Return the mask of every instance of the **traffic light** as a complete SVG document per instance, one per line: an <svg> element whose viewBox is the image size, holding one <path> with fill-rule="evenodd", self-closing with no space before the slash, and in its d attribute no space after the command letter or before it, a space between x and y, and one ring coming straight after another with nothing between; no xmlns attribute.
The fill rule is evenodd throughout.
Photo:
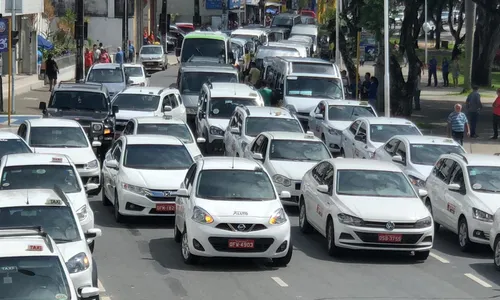
<svg viewBox="0 0 500 300"><path fill-rule="evenodd" d="M19 31L12 31L11 36L11 40L12 46L14 46L18 43L19 39Z"/></svg>

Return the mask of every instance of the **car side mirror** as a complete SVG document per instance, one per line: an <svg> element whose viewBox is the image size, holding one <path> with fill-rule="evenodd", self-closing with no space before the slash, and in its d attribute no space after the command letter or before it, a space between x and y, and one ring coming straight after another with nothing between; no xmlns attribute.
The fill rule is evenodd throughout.
<svg viewBox="0 0 500 300"><path fill-rule="evenodd" d="M175 54L178 58L181 54L181 48L176 48L175 50Z"/></svg>
<svg viewBox="0 0 500 300"><path fill-rule="evenodd" d="M115 105L113 105L112 108L112 113L115 114L119 112L119 107Z"/></svg>
<svg viewBox="0 0 500 300"><path fill-rule="evenodd" d="M42 110L46 110L47 108L47 103L45 102L40 102L39 105L39 109Z"/></svg>
<svg viewBox="0 0 500 300"><path fill-rule="evenodd" d="M422 198L427 196L428 194L427 190L423 189L418 189L418 193L419 197L423 197Z"/></svg>
<svg viewBox="0 0 500 300"><path fill-rule="evenodd" d="M355 138L355 140L360 141L364 143L366 143L366 136L364 135L356 135Z"/></svg>
<svg viewBox="0 0 500 300"><path fill-rule="evenodd" d="M93 183L88 183L85 187L86 192L88 192L96 190L99 188L99 184Z"/></svg>
<svg viewBox="0 0 500 300"><path fill-rule="evenodd" d="M95 148L100 147L101 147L102 143L103 142L97 141L92 141L92 147L97 147Z"/></svg>
<svg viewBox="0 0 500 300"><path fill-rule="evenodd" d="M98 228L92 228L88 230L85 233L85 238L88 239L100 237L102 236L102 230Z"/></svg>
<svg viewBox="0 0 500 300"><path fill-rule="evenodd" d="M264 159L263 155L260 153L253 153L252 156L252 158L256 160L263 161Z"/></svg>
<svg viewBox="0 0 500 300"><path fill-rule="evenodd" d="M462 189L460 185L456 183L453 183L448 185L448 189L451 191L461 191Z"/></svg>
<svg viewBox="0 0 500 300"><path fill-rule="evenodd" d="M315 114L315 118L318 119L323 120L324 118L322 114Z"/></svg>
<svg viewBox="0 0 500 300"><path fill-rule="evenodd" d="M114 169L118 169L119 168L118 166L118 162L115 160L105 161L105 166L108 168Z"/></svg>
<svg viewBox="0 0 500 300"><path fill-rule="evenodd" d="M188 198L189 197L189 193L187 189L181 188L182 189L178 189L176 195L178 197L184 198Z"/></svg>
<svg viewBox="0 0 500 300"><path fill-rule="evenodd" d="M80 298L83 300L91 299L99 296L100 292L100 289L95 287L83 287L80 293Z"/></svg>
<svg viewBox="0 0 500 300"><path fill-rule="evenodd" d="M236 134L239 135L240 133L240 129L237 127L231 127L230 131L232 134Z"/></svg>
<svg viewBox="0 0 500 300"><path fill-rule="evenodd" d="M172 106L166 105L163 107L163 112L167 113L172 111Z"/></svg>
<svg viewBox="0 0 500 300"><path fill-rule="evenodd" d="M147 73L146 73L145 77L147 78L151 78L151 74Z"/></svg>
<svg viewBox="0 0 500 300"><path fill-rule="evenodd" d="M328 194L329 190L329 189L327 185L321 185L317 186L317 191L324 194Z"/></svg>
<svg viewBox="0 0 500 300"><path fill-rule="evenodd" d="M291 193L288 191L282 191L279 196L282 199L287 199L291 198Z"/></svg>
<svg viewBox="0 0 500 300"><path fill-rule="evenodd" d="M206 143L206 139L202 137L200 137L196 139L196 141L199 145L200 144Z"/></svg>
<svg viewBox="0 0 500 300"><path fill-rule="evenodd" d="M392 161L398 163L404 164L404 161L401 155L396 155L392 157Z"/></svg>

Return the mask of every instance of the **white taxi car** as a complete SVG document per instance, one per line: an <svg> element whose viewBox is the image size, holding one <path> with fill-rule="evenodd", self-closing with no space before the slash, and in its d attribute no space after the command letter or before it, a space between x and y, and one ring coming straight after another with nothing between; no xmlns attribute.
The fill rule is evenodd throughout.
<svg viewBox="0 0 500 300"><path fill-rule="evenodd" d="M242 106L237 106L226 129L223 142L225 147L225 156L232 156L243 157L247 146L259 133L267 131L279 131L304 133L302 126L296 116L291 114L288 110L282 108L278 108L251 106L250 107Z"/></svg>
<svg viewBox="0 0 500 300"><path fill-rule="evenodd" d="M117 222L124 222L124 216L174 216L176 208L175 194L189 167L194 163L194 157L179 139L171 136L151 135L126 135L117 140L106 155L103 170L103 185L102 200L104 205L114 204L114 217Z"/></svg>
<svg viewBox="0 0 500 300"><path fill-rule="evenodd" d="M140 64L123 64L123 69L124 67L125 74L128 80L128 85L133 86L149 86L149 79L152 75L145 71L144 66Z"/></svg>
<svg viewBox="0 0 500 300"><path fill-rule="evenodd" d="M491 238L496 239L496 236L490 236L490 231L494 220L493 216L500 206L500 157L491 155L473 154L459 154L455 153L442 155L436 164L426 182L428 193L426 204L433 215L436 229L441 225L454 233L458 234L458 241L462 251L467 251L471 249L474 243L489 244Z"/></svg>
<svg viewBox="0 0 500 300"><path fill-rule="evenodd" d="M409 178L413 185L417 188L425 188L425 182L436 162L442 154L455 153L466 153L463 147L452 139L434 136L401 135L392 137L387 143L376 150L373 158L379 160L393 162L397 164Z"/></svg>
<svg viewBox="0 0 500 300"><path fill-rule="evenodd" d="M20 126L17 133L26 140L35 153L54 153L66 155L70 158L75 165L85 188L90 195L97 195L100 191L101 175L100 168L100 164L93 150L93 147L100 147L102 142L96 141L90 142L87 135L82 127L77 121L65 119L60 119L45 118L41 119L32 119L24 121Z"/></svg>
<svg viewBox="0 0 500 300"><path fill-rule="evenodd" d="M56 244L47 233L39 226L37 227L5 228L5 229L0 228L0 276L2 279L2 298L7 299L74 299L89 300L99 298L99 288L91 287L85 287L80 291L78 296L62 255Z"/></svg>
<svg viewBox="0 0 500 300"><path fill-rule="evenodd" d="M86 242L86 239L92 239L102 235L101 229L92 228L84 232L77 221L78 217L64 193L58 186L54 190L42 189L16 190L0 191L0 228L30 226L41 226L51 237L56 243L64 259L74 285L77 289L85 287L98 287L97 265Z"/></svg>
<svg viewBox="0 0 500 300"><path fill-rule="evenodd" d="M0 131L0 158L7 154L26 153L32 153L31 149L23 139L17 135L11 132L5 131Z"/></svg>
<svg viewBox="0 0 500 300"><path fill-rule="evenodd" d="M302 194L299 206L299 226L302 232L307 233L314 228L327 239L328 252L332 257L341 254L343 250L348 249L386 251L414 251L416 260L426 260L433 245L434 233L432 218L429 211L424 205L419 197L427 195L425 190L420 190L418 195L407 178L398 167L391 163L372 160L344 159L329 159L319 163L312 169L305 174L302 184Z"/></svg>
<svg viewBox="0 0 500 300"><path fill-rule="evenodd" d="M264 106L264 102L262 96L254 87L240 83L227 83L209 82L202 85L198 103L198 111L195 120L196 128L198 137L202 137L206 140L205 147L205 154L222 151L224 149L223 142L225 131L236 107L240 105L251 106Z"/></svg>
<svg viewBox="0 0 500 300"><path fill-rule="evenodd" d="M377 115L373 108L365 101L341 100L323 100L318 105L310 114L308 126L310 131L314 132L317 137L322 139L331 151L335 153L340 153L342 132L356 119L362 117L377 117Z"/></svg>
<svg viewBox="0 0 500 300"><path fill-rule="evenodd" d="M490 246L494 252L494 263L495 267L499 272L500 270L500 209L498 209L495 213L493 219L494 220L490 232L490 241L489 239Z"/></svg>
<svg viewBox="0 0 500 300"><path fill-rule="evenodd" d="M185 264L194 264L201 257L271 258L275 266L286 266L291 260L293 249L290 233L291 229L289 220L280 201L280 197L289 198L290 194L285 191L278 195L269 175L258 163L244 158L226 157L211 157L201 159L191 166L177 193L176 201L177 207L175 219L174 237L176 241L181 243L181 253Z"/></svg>
<svg viewBox="0 0 500 300"><path fill-rule="evenodd" d="M192 154L196 157L201 157L201 152L198 145L205 143L205 138L195 138L190 128L184 121L172 118L167 115L162 118L156 117L139 117L130 119L125 128L122 134L125 135L148 134L167 135L176 137L181 140Z"/></svg>
<svg viewBox="0 0 500 300"><path fill-rule="evenodd" d="M261 163L270 175L279 193L283 191L287 191L291 194L291 198L282 199L283 205L298 205L298 201L301 194L301 185L304 174L318 163L318 162L332 157L331 153L323 142L311 133L307 134L302 133L284 132L264 132L257 136L253 142L248 146L245 155L246 158L253 159Z"/></svg>
<svg viewBox="0 0 500 300"><path fill-rule="evenodd" d="M0 190L37 189L53 189L55 185L59 186L70 200L82 227L85 232L94 228L94 213L90 206L82 181L77 174L76 167L68 157L64 155L50 154L35 154L13 154L4 156L1 161L0 166L1 181L0 182ZM94 249L94 240L90 239L88 241L90 249ZM86 188L95 188L89 183Z"/></svg>
<svg viewBox="0 0 500 300"><path fill-rule="evenodd" d="M398 118L374 117L369 118L363 117L356 120L346 129L342 132L341 151L341 156L348 158L358 158L369 159L373 158L375 151L392 137L396 135L422 135L422 134L415 124L407 120Z"/></svg>

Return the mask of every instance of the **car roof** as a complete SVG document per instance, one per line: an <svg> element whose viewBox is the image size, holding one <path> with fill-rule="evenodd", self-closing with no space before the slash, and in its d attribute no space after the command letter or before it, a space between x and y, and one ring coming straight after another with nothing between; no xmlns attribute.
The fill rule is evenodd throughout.
<svg viewBox="0 0 500 300"><path fill-rule="evenodd" d="M0 139L22 139L18 135L12 132L6 131L0 131Z"/></svg>
<svg viewBox="0 0 500 300"><path fill-rule="evenodd" d="M4 156L1 160L5 160L5 167L16 166L39 165L39 166L46 165L62 165L71 166L71 160L65 155L60 154L40 153L23 153L21 154L9 154Z"/></svg>
<svg viewBox="0 0 500 300"><path fill-rule="evenodd" d="M105 86L101 83L93 82L86 82L82 83L66 82L60 81L58 85L55 88L53 92L62 91L76 91L97 92L103 92L107 91Z"/></svg>
<svg viewBox="0 0 500 300"><path fill-rule="evenodd" d="M227 83L213 82L211 84L210 93L212 98L223 97L229 97L227 96L236 97L258 97L258 92L247 84L239 83Z"/></svg>
<svg viewBox="0 0 500 300"><path fill-rule="evenodd" d="M266 31L261 28L240 28L242 29L237 29L231 32L231 35L236 34L250 35L254 35L256 36L265 33L265 32Z"/></svg>
<svg viewBox="0 0 500 300"><path fill-rule="evenodd" d="M155 135L146 134L142 135L126 135L125 138L127 145L164 145L185 145L177 138L172 136L164 135Z"/></svg>
<svg viewBox="0 0 500 300"><path fill-rule="evenodd" d="M134 67L141 68L144 66L140 64L130 63L125 63L127 64L123 64L123 67Z"/></svg>
<svg viewBox="0 0 500 300"><path fill-rule="evenodd" d="M468 166L485 166L500 167L500 156L497 155L479 154L461 153L463 154L452 153L454 154L449 154L444 156L450 156L456 159L464 161Z"/></svg>
<svg viewBox="0 0 500 300"><path fill-rule="evenodd" d="M0 252L0 257L22 257L45 256L50 256L57 257L61 254L57 251L57 246L46 233L42 232L40 226L38 231L34 226L32 230L27 229L6 229L0 230L0 241L2 245ZM37 250L30 249L29 246L36 246Z"/></svg>
<svg viewBox="0 0 500 300"><path fill-rule="evenodd" d="M77 121L68 119L48 118L41 118L39 119L33 119L27 120L31 127L81 127L81 126Z"/></svg>
<svg viewBox="0 0 500 300"><path fill-rule="evenodd" d="M174 92L179 90L176 89L160 87L148 87L130 86L119 93L122 94L128 94L155 95L161 95L162 93L171 91Z"/></svg>
<svg viewBox="0 0 500 300"><path fill-rule="evenodd" d="M120 64L112 63L97 63L99 64L95 64L91 67L94 69L121 69L121 65Z"/></svg>
<svg viewBox="0 0 500 300"><path fill-rule="evenodd" d="M18 207L41 206L67 206L64 201L54 190L48 189L17 189L13 190L0 190L0 197L2 200L0 204L0 207ZM51 201L58 201L56 202L49 202Z"/></svg>
<svg viewBox="0 0 500 300"><path fill-rule="evenodd" d="M183 71L192 72L194 71L199 72L211 72L218 73L216 72L226 73L230 73L237 72L237 70L234 66L226 64L221 64L217 62L207 61L194 61L190 62L186 62L182 64L181 68Z"/></svg>
<svg viewBox="0 0 500 300"><path fill-rule="evenodd" d="M315 136L314 135L310 135L306 133L293 132L271 131L269 132L265 132L271 139L278 140L289 140L306 141L310 141L321 142L321 140Z"/></svg>
<svg viewBox="0 0 500 300"><path fill-rule="evenodd" d="M340 158L328 159L334 166L338 171L339 169L346 170L352 169L353 170L365 170L382 171L401 172L401 169L395 163L378 160L353 159L347 158L349 159Z"/></svg>
<svg viewBox="0 0 500 300"><path fill-rule="evenodd" d="M390 139L397 138L401 140L406 140L408 143L413 144L427 144L448 145L453 145L460 146L457 142L450 138L435 136L429 136L409 135L397 135L393 137Z"/></svg>
<svg viewBox="0 0 500 300"><path fill-rule="evenodd" d="M166 119L168 118L156 117L136 117L131 119L131 120L135 120L137 124L185 124L185 122L179 119L174 118Z"/></svg>
<svg viewBox="0 0 500 300"><path fill-rule="evenodd" d="M201 169L204 170L227 170L231 169L238 170L254 170L261 167L257 162L245 158L235 157L225 157L221 156L219 157L204 157L199 160L202 166Z"/></svg>
<svg viewBox="0 0 500 300"><path fill-rule="evenodd" d="M416 125L411 122L411 121L401 118L378 117L377 117L364 117L356 119L359 120L364 120L368 122L369 124L382 125L388 124L401 125Z"/></svg>
<svg viewBox="0 0 500 300"><path fill-rule="evenodd" d="M368 102L367 101L347 100L335 100L331 99L333 100L323 100L323 102L326 102L328 106L359 106L368 107L370 106Z"/></svg>
<svg viewBox="0 0 500 300"><path fill-rule="evenodd" d="M282 118L286 118L291 119L295 117L286 109L284 108L269 107L259 106L246 106L242 107L240 106L239 108L244 110L249 116L250 117L265 117Z"/></svg>
<svg viewBox="0 0 500 300"><path fill-rule="evenodd" d="M158 44L148 44L146 45L142 45L141 48L154 47L162 47L162 45Z"/></svg>

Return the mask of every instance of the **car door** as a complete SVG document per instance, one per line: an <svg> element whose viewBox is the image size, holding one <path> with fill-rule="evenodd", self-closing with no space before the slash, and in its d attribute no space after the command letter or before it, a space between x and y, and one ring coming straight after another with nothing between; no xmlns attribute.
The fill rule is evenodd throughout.
<svg viewBox="0 0 500 300"><path fill-rule="evenodd" d="M225 131L224 146L225 144L226 152L226 156L235 156L236 150L236 145L235 138L236 140L235 134L231 132L232 127L233 128L238 128L237 119L238 112L236 111L235 111L232 116L230 120L229 124Z"/></svg>
<svg viewBox="0 0 500 300"><path fill-rule="evenodd" d="M109 197L114 195L114 188L112 185L112 178L110 170L112 169L107 167L106 162L113 160L113 154L116 150L118 146L122 143L120 139L113 144L113 145L106 155L104 161L102 168L103 191L107 195L109 199L113 199Z"/></svg>
<svg viewBox="0 0 500 300"><path fill-rule="evenodd" d="M450 177L450 184L459 184L461 188L459 191L454 191L447 189L444 191L445 197L444 195L446 208L444 212L446 222L450 229L454 229L455 234L458 230L458 220L460 215L468 210L468 206L471 206L467 202L467 191L464 176L464 171L460 165L456 163L454 168Z"/></svg>
<svg viewBox="0 0 500 300"><path fill-rule="evenodd" d="M396 149L395 154L401 156L402 160L402 162L395 163L403 170L401 171L404 171L406 170L407 162L407 155L408 151L407 146L403 141L401 141Z"/></svg>
<svg viewBox="0 0 500 300"><path fill-rule="evenodd" d="M345 157L348 158L354 158L354 138L356 134L361 123L361 120L356 120L358 121L354 121L348 129L343 131L342 141L342 145L344 152Z"/></svg>
<svg viewBox="0 0 500 300"><path fill-rule="evenodd" d="M314 227L319 230L322 230L320 225L321 223L321 215L320 215L323 211L319 210L321 201L320 196L321 193L317 190L317 186L324 184L324 180L329 163L325 161L315 166L311 171L311 178L303 182L304 188L304 196L307 214L307 218Z"/></svg>
<svg viewBox="0 0 500 300"><path fill-rule="evenodd" d="M122 134L125 135L130 135L134 134L134 122L132 121L128 121L128 122L125 127Z"/></svg>
<svg viewBox="0 0 500 300"><path fill-rule="evenodd" d="M450 227L449 219L448 221L446 212L448 208L445 196L445 192L448 188L448 186L453 168L455 167L456 162L451 159L447 158L443 159L439 167L436 171L436 180L432 189L431 201L433 210L433 215L435 220L440 224L456 232L456 228Z"/></svg>
<svg viewBox="0 0 500 300"><path fill-rule="evenodd" d="M115 200L115 192L114 192L118 184L117 179L121 165L121 160L123 149L123 140L118 140L116 146L111 154L109 158L109 160L113 160L117 162L118 168L119 169L107 168L108 176L108 198L111 199Z"/></svg>
<svg viewBox="0 0 500 300"><path fill-rule="evenodd" d="M376 150L376 154L375 158L380 160L392 162L392 158L395 154L395 152L400 142L400 140L396 138L393 138L383 146L383 147Z"/></svg>
<svg viewBox="0 0 500 300"><path fill-rule="evenodd" d="M205 125L206 119L207 107L208 101L208 97L205 91L203 89L202 91L199 98L198 107L198 112L196 118L195 117L198 137L203 137L207 138L208 140L208 135L204 136L204 130L208 130L206 123Z"/></svg>
<svg viewBox="0 0 500 300"><path fill-rule="evenodd" d="M365 159L370 157L367 151L367 137L368 139L367 130L368 126L365 122L361 122L360 126L355 136L353 143L354 153L354 157L356 158L360 158ZM363 138L360 140L357 139L356 136Z"/></svg>
<svg viewBox="0 0 500 300"><path fill-rule="evenodd" d="M323 180L323 184L328 185L328 193L322 193L318 192L318 201L316 209L316 214L318 225L321 234L325 235L325 229L326 225L327 217L329 213L332 209L332 205L335 205L332 201L333 186L334 172L334 168L328 161L324 171L325 174Z"/></svg>
<svg viewBox="0 0 500 300"><path fill-rule="evenodd" d="M314 135L320 138L321 138L322 133L321 128L321 119L317 119L316 116L320 114L323 114L323 119L324 117L324 103L320 102L316 108L310 112L309 117L309 122L308 126L311 131L313 131Z"/></svg>
<svg viewBox="0 0 500 300"><path fill-rule="evenodd" d="M184 230L183 226L185 222L186 206L186 202L191 200L183 197L176 197L176 214L175 223L180 230ZM183 188L187 189L189 194L190 194L196 173L197 165L196 163L193 163L186 174L185 178L181 184L180 188Z"/></svg>

